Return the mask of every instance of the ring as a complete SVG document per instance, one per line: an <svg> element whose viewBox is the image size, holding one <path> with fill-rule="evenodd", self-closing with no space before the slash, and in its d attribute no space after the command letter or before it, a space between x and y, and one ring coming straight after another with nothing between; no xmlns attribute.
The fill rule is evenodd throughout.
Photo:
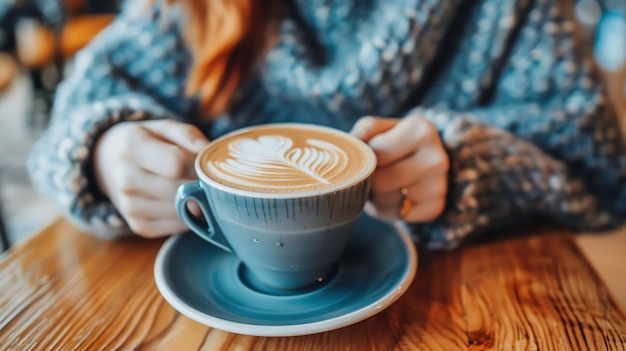
<svg viewBox="0 0 626 351"><path fill-rule="evenodd" d="M400 188L400 192L402 196L402 200L398 216L400 219L404 219L404 218L408 213L412 205L412 201L408 198L408 188L404 187Z"/></svg>

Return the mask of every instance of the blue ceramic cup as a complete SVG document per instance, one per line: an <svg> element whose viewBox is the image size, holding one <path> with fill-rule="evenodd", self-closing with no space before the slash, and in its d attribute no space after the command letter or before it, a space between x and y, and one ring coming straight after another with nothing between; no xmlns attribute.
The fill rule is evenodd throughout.
<svg viewBox="0 0 626 351"><path fill-rule="evenodd" d="M199 180L184 184L179 188L176 200L177 213L195 233L210 243L236 255L243 264L240 268L241 277L259 290L270 291L298 290L314 287L329 278L336 263L352 234L354 224L362 212L369 195L370 184L376 164L376 157L372 150L360 140L344 132L330 128L303 124L270 124L239 130L212 141L196 158L195 169ZM200 206L205 220L198 219L189 212L187 204L193 198Z"/></svg>

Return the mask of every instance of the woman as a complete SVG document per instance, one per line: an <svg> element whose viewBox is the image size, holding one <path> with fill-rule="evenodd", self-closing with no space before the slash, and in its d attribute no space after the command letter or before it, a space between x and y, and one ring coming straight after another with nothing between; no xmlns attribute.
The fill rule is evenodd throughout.
<svg viewBox="0 0 626 351"><path fill-rule="evenodd" d="M178 185L193 178L193 157L210 139L243 126L272 122L295 121L328 125L350 131L370 144L379 160L368 211L379 218L405 220L418 241L434 249L455 247L465 237L540 216L561 222L574 230L597 230L618 226L626 214L626 165L625 150L614 112L609 106L598 76L577 37L570 4L557 0L390 0L296 0L267 2L258 0L171 0L170 4L130 2L113 25L77 58L74 72L59 89L52 123L33 151L29 164L34 183L76 221L101 236L113 237L133 232L148 238L177 233L186 229L176 215L172 200Z"/></svg>

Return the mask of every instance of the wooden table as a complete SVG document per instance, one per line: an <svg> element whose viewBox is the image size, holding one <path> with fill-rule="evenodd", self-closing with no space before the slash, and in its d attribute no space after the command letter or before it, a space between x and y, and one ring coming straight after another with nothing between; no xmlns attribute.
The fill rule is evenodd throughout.
<svg viewBox="0 0 626 351"><path fill-rule="evenodd" d="M65 221L59 220L25 243L17 246L0 261L0 350L136 350L160 349L168 350L412 350L626 350L626 317L618 308L604 285L581 254L570 233L554 228L534 229L532 234L499 233L502 238L469 243L452 252L428 252L422 249L416 279L404 295L388 309L360 323L334 331L309 336L282 338L263 338L231 334L199 324L179 314L165 302L156 288L153 277L154 258L163 241L132 238L116 241L105 241L81 232Z"/></svg>

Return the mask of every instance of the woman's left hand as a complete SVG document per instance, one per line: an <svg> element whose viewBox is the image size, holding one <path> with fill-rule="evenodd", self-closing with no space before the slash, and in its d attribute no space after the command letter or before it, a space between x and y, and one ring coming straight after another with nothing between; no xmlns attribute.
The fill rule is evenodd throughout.
<svg viewBox="0 0 626 351"><path fill-rule="evenodd" d="M372 117L362 117L353 127L351 133L369 144L377 156L377 166L372 185L370 200L365 209L372 216L388 220L401 219L407 222L431 222L441 215L444 209L448 183L449 158L443 146L438 132L433 124L417 115L411 115L403 119Z"/></svg>

